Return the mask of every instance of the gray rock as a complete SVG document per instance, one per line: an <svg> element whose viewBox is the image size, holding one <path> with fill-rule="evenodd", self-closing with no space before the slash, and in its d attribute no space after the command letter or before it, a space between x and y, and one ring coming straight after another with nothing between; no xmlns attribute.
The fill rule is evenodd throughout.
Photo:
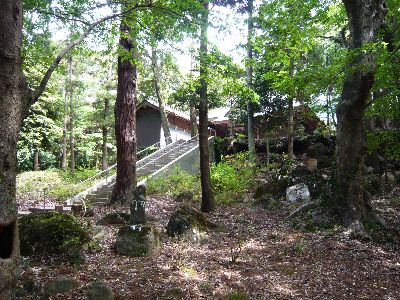
<svg viewBox="0 0 400 300"><path fill-rule="evenodd" d="M395 175L391 172L388 172L384 173L381 177L382 184L383 183L390 185L388 186L392 186L396 183L396 179Z"/></svg>
<svg viewBox="0 0 400 300"><path fill-rule="evenodd" d="M127 224L129 223L130 215L125 213L110 213L106 215L98 221L97 220L96 225L116 225Z"/></svg>
<svg viewBox="0 0 400 300"><path fill-rule="evenodd" d="M326 155L328 151L327 145L326 147L323 143L317 143L313 145L309 147L309 148L307 151L307 155L311 157L316 158L321 155Z"/></svg>
<svg viewBox="0 0 400 300"><path fill-rule="evenodd" d="M147 256L151 255L156 252L159 248L160 244L160 234L153 224L140 224L139 225L125 226L120 228L116 238L115 250L118 254L126 256L139 257Z"/></svg>
<svg viewBox="0 0 400 300"><path fill-rule="evenodd" d="M115 298L115 294L111 288L108 285L101 281L97 281L92 283L89 287L87 295L87 300L114 300Z"/></svg>
<svg viewBox="0 0 400 300"><path fill-rule="evenodd" d="M286 193L286 200L290 202L306 202L311 200L310 193L308 188L307 185L301 183L287 188Z"/></svg>
<svg viewBox="0 0 400 300"><path fill-rule="evenodd" d="M176 236L189 238L191 240L196 242L200 240L201 232L207 231L211 229L218 229L218 225L215 224L208 220L206 216L201 212L195 208L187 204L184 203L177 206L170 218L166 230L168 235L172 237Z"/></svg>
<svg viewBox="0 0 400 300"><path fill-rule="evenodd" d="M78 288L81 284L76 280L72 278L65 276L61 276L61 277L54 279L49 282L45 288L47 294L52 295L54 295L60 293L65 293Z"/></svg>
<svg viewBox="0 0 400 300"><path fill-rule="evenodd" d="M194 196L193 192L189 191L186 191L182 192L175 197L175 201L180 202L189 202L193 200Z"/></svg>

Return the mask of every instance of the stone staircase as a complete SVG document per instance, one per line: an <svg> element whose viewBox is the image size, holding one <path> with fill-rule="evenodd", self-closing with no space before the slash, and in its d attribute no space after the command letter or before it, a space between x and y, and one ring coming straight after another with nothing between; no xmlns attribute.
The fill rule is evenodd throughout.
<svg viewBox="0 0 400 300"><path fill-rule="evenodd" d="M136 168L137 176L139 183L141 178L145 180L150 176L169 164L175 161L190 151L194 148L198 147L198 141L196 137L187 141L183 140L179 140L145 157L137 162ZM75 201L84 199L86 203L90 201L93 206L97 206L106 203L111 195L113 187L115 183L116 176L115 175L105 180L102 184L98 184L89 191L80 197L76 196L68 201L70 206Z"/></svg>

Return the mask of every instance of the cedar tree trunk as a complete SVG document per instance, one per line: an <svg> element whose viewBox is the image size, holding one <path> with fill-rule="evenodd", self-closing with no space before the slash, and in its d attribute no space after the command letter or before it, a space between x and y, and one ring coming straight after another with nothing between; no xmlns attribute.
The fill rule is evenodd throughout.
<svg viewBox="0 0 400 300"><path fill-rule="evenodd" d="M207 0L203 2L204 4L204 9L201 26L200 47L200 87L199 92L200 96L199 111L199 139L200 161L201 189L202 187L202 199L201 208L202 212L212 212L215 208L214 201L214 197L212 192L210 170L208 134L208 106L207 91L208 87L207 80L208 67L207 60L207 54L208 38L207 36L208 24L209 4Z"/></svg>
<svg viewBox="0 0 400 300"><path fill-rule="evenodd" d="M248 59L246 70L246 75L247 85L251 90L253 87L253 68L252 64L253 54L253 44L252 40L253 32L253 0L249 0L247 8L248 16L248 22L247 45L247 61ZM248 146L250 158L254 158L255 152L255 148L254 125L254 105L251 101L247 101L247 116Z"/></svg>
<svg viewBox="0 0 400 300"><path fill-rule="evenodd" d="M349 72L346 76L340 100L337 109L338 130L337 135L337 145L336 194L334 207L345 225L350 227L355 234L364 234L363 221L374 219L371 207L363 187L363 170L365 150L364 113L370 97L370 91L373 84L376 67L373 54L367 51L363 51L352 60L349 67ZM386 12L386 6L383 0L343 0L348 15L352 49L357 49L368 43L376 41L377 32L383 23Z"/></svg>
<svg viewBox="0 0 400 300"><path fill-rule="evenodd" d="M72 59L71 55L68 59L69 69L69 106L70 118L69 116L70 122L70 171L72 175L74 175L75 169L75 150L74 152L75 147L74 126L74 111L73 94L72 72L73 74L72 66Z"/></svg>
<svg viewBox="0 0 400 300"><path fill-rule="evenodd" d="M62 149L61 168L65 171L67 171L67 136L68 116L68 81L66 77L65 83L65 87L64 104L64 111L63 128L63 132Z"/></svg>
<svg viewBox="0 0 400 300"><path fill-rule="evenodd" d="M105 96L104 101L103 121L102 130L102 170L104 170L108 168L108 153L107 142L108 132L107 119L109 112L109 98Z"/></svg>
<svg viewBox="0 0 400 300"><path fill-rule="evenodd" d="M136 186L136 151L137 147L136 142L136 103L137 81L137 67L133 61L136 55L135 45L130 37L131 31L128 25L122 19L121 24L121 34L119 43L125 54L118 57L118 80L117 97L115 107L115 127L117 151L117 172L116 183L113 190L111 198L111 204L120 203L126 203L129 195Z"/></svg>

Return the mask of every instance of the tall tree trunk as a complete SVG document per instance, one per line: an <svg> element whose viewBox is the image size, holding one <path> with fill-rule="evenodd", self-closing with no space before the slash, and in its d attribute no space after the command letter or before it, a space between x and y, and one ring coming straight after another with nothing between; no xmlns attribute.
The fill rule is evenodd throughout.
<svg viewBox="0 0 400 300"><path fill-rule="evenodd" d="M196 109L194 105L191 100L189 105L190 119L190 126L191 136L192 138L198 135L197 118L196 113Z"/></svg>
<svg viewBox="0 0 400 300"><path fill-rule="evenodd" d="M39 151L40 150L36 149L34 151L33 165L33 169L34 171L38 171L39 169Z"/></svg>
<svg viewBox="0 0 400 300"><path fill-rule="evenodd" d="M70 114L69 118L70 122L70 171L73 176L75 172L75 150L74 152L75 147L74 126L74 121L75 115L74 117L75 110L74 112L73 89L72 74L73 74L72 65L72 59L71 55L68 59L69 69L69 110Z"/></svg>
<svg viewBox="0 0 400 300"><path fill-rule="evenodd" d="M153 82L157 99L158 101L161 117L161 124L163 129L165 141L167 145L171 143L172 142L168 119L165 111L164 102L161 93L159 82L160 75L158 71L157 56L157 51L156 47L152 46L151 60L152 64L153 78Z"/></svg>
<svg viewBox="0 0 400 300"><path fill-rule="evenodd" d="M204 11L202 16L200 42L200 89L199 93L200 98L199 109L199 139L200 161L200 171L201 179L202 197L201 210L204 212L210 212L215 209L214 198L212 191L210 171L209 151L208 134L208 82L207 84L208 76L208 69L207 56L208 38L207 34L208 28L209 2L207 0L203 1L204 7Z"/></svg>
<svg viewBox="0 0 400 300"><path fill-rule="evenodd" d="M20 57L22 28L22 0L4 0L0 2L0 26L1 30L0 39L0 125L2 129L0 132L0 299L15 299L14 295L16 283L17 266L19 261L19 241L17 225L16 180L17 144L20 127L22 120L22 115L27 114L27 104L25 103L26 83L21 71L21 61Z"/></svg>
<svg viewBox="0 0 400 300"><path fill-rule="evenodd" d="M253 65L252 67L253 59L253 43L252 39L253 35L253 8L254 8L253 4L253 0L249 0L247 5L248 19L247 47L247 61L248 59L246 70L246 75L247 85L251 90L253 87ZM254 105L251 101L247 101L247 121L248 141L248 145L250 158L254 158L256 152L255 151L254 123Z"/></svg>
<svg viewBox="0 0 400 300"><path fill-rule="evenodd" d="M340 100L337 107L338 129L337 135L336 176L336 195L334 203L334 207L345 225L350 226L355 234L364 234L364 229L362 222L366 220L376 219L372 212L371 205L363 187L363 170L365 150L364 112L370 97L370 91L374 81L374 75L376 68L374 55L369 51L361 53L353 59L348 69L352 71L346 76ZM343 0L348 15L352 49L356 49L376 40L377 32L383 23L386 12L385 2L380 0Z"/></svg>
<svg viewBox="0 0 400 300"><path fill-rule="evenodd" d="M122 19L120 28L121 32L119 43L124 52L118 59L118 80L117 97L115 107L115 128L117 151L117 174L116 181L110 201L112 203L126 203L130 194L136 186L136 154L137 150L136 129L136 103L137 81L137 68L134 61L136 54L136 48L131 38L132 33L128 25Z"/></svg>
<svg viewBox="0 0 400 300"><path fill-rule="evenodd" d="M63 131L62 149L61 168L65 171L67 171L67 136L68 116L68 89L69 91L68 84L68 80L66 77L65 84L64 107Z"/></svg>
<svg viewBox="0 0 400 300"><path fill-rule="evenodd" d="M108 168L108 151L107 144L108 132L107 119L109 112L109 98L105 96L104 101L103 121L102 130L102 170L104 170Z"/></svg>
<svg viewBox="0 0 400 300"><path fill-rule="evenodd" d="M293 159L294 155L293 144L294 137L293 130L294 132L294 127L293 123L294 121L294 117L293 98L291 97L289 98L288 109L288 153L288 157L289 159Z"/></svg>
<svg viewBox="0 0 400 300"><path fill-rule="evenodd" d="M288 138L287 136L288 142L288 157L290 160L293 159L294 155L293 145L294 137L294 118L293 97L289 95L288 112ZM293 58L291 58L290 63L290 76L292 79L294 72L294 62Z"/></svg>

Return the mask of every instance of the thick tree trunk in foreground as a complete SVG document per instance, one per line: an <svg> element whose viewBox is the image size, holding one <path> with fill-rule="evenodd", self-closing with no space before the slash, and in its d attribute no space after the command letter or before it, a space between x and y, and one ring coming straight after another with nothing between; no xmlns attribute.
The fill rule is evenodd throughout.
<svg viewBox="0 0 400 300"><path fill-rule="evenodd" d="M152 47L151 59L153 75L153 82L159 106L161 117L161 123L163 131L166 144L167 145L171 143L172 142L168 119L166 114L164 105L164 101L162 97L159 82L160 75L158 71L157 56L157 51L156 47Z"/></svg>
<svg viewBox="0 0 400 300"><path fill-rule="evenodd" d="M109 112L109 101L108 97L105 97L104 100L103 122L102 129L102 170L104 170L108 168L108 151L107 144L108 132L107 119Z"/></svg>
<svg viewBox="0 0 400 300"><path fill-rule="evenodd" d="M136 151L137 147L136 142L136 99L137 77L137 69L134 60L135 47L132 40L128 38L131 34L130 28L121 20L121 35L119 43L125 54L118 58L118 79L117 98L115 106L115 127L117 151L117 174L116 181L111 198L111 203L124 203L128 200L128 196L136 186Z"/></svg>
<svg viewBox="0 0 400 300"><path fill-rule="evenodd" d="M246 75L247 85L251 90L253 87L253 68L252 64L253 56L253 43L252 39L253 33L253 0L249 0L247 9L248 15L248 25L247 48L247 54L248 64L246 68ZM248 142L248 146L250 158L254 158L256 152L255 151L254 123L254 111L253 107L254 105L251 101L247 101L247 120Z"/></svg>
<svg viewBox="0 0 400 300"><path fill-rule="evenodd" d="M208 23L209 5L207 0L203 2L205 10L202 17L200 44L200 88L199 119L199 139L200 161L200 171L201 177L202 197L201 210L204 212L210 212L215 209L214 198L212 191L210 169L208 135L208 102L207 95L208 91L207 76L208 73L207 56L208 36L207 38Z"/></svg>
<svg viewBox="0 0 400 300"><path fill-rule="evenodd" d="M361 234L365 231L361 222L373 219L372 209L363 189L363 169L365 149L364 114L370 95L370 90L374 82L374 75L376 68L373 54L366 52L362 52L352 61L349 69L350 73L346 76L340 101L337 107L338 128L337 137L337 144L336 195L334 207L345 225L353 229L355 234ZM357 49L367 43L374 42L379 28L383 24L386 8L384 1L378 0L343 0L348 15L351 38L351 49Z"/></svg>
<svg viewBox="0 0 400 300"><path fill-rule="evenodd" d="M4 0L0 2L0 26L1 30L0 39L0 125L2 129L0 132L0 300L14 299L14 295L16 280L16 272L19 259L19 242L17 226L16 181L16 153L18 137L23 115L27 113L27 106L25 103L26 83L21 71L21 60L20 58L22 18L22 4L20 0Z"/></svg>

